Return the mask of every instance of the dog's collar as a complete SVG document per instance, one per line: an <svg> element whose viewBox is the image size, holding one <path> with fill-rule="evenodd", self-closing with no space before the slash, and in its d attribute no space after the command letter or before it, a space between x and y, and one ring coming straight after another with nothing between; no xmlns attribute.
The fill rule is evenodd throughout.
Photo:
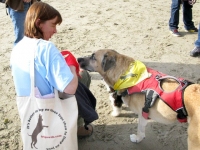
<svg viewBox="0 0 200 150"><path fill-rule="evenodd" d="M145 65L141 62L137 60L137 61L132 62L129 66L126 72L122 74L113 87L115 91L116 90L119 90L127 88L135 85L145 79L149 77L150 76Z"/></svg>

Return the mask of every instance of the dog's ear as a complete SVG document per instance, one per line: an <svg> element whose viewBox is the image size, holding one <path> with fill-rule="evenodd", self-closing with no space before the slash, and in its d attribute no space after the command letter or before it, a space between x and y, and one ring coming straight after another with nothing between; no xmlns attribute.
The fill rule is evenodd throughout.
<svg viewBox="0 0 200 150"><path fill-rule="evenodd" d="M102 67L104 72L105 72L111 68L111 67L115 66L116 62L116 58L114 56L110 56L107 54L105 54L102 61L101 65Z"/></svg>

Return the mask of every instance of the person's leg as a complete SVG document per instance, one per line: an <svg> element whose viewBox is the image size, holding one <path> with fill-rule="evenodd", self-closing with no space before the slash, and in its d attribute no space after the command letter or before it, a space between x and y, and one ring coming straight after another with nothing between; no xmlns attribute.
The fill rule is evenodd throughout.
<svg viewBox="0 0 200 150"><path fill-rule="evenodd" d="M94 126L90 123L88 124L84 122L89 119L89 118L94 120L98 118L95 118L98 116L96 112L95 113L96 100L93 96L92 93L89 92L89 89L91 81L91 77L89 73L85 70L81 70L83 71L79 72L81 77L79 77L79 82L80 82L77 89L77 92L75 93L77 100L79 110L80 111L78 112L83 114L79 114L78 121L78 126L77 133L78 137L86 137L92 135ZM80 85L81 85L81 83L85 85L88 89L84 89L87 91L84 91ZM81 99L85 99L84 98L88 100L88 102L90 101L90 103L88 103L86 105L86 101L87 100L80 102ZM88 109L86 110L84 110L83 107L86 108ZM90 109L93 107L94 107L94 109ZM86 128L87 126L87 130ZM94 101L91 101L92 100Z"/></svg>
<svg viewBox="0 0 200 150"><path fill-rule="evenodd" d="M16 11L9 7L8 8L8 12L12 20L13 25L14 27L14 31L15 37L14 46L23 38L24 34L24 23L26 14L30 6L30 3L24 3L24 11L20 12L22 11Z"/></svg>
<svg viewBox="0 0 200 150"><path fill-rule="evenodd" d="M192 7L194 7L187 2L189 1L183 1L183 20L185 29L190 32L190 30L194 29L196 30L192 32L197 32L199 31L195 29L194 22L192 20Z"/></svg>
<svg viewBox="0 0 200 150"><path fill-rule="evenodd" d="M81 78L80 76L79 79L79 81L82 83L89 89L91 81L91 76L90 75L86 70L82 70L80 73Z"/></svg>
<svg viewBox="0 0 200 150"><path fill-rule="evenodd" d="M178 32L179 16L179 12L181 1L182 0L172 0L171 9L171 14L169 22L169 29L171 34L178 37L179 36L181 36L179 32Z"/></svg>
<svg viewBox="0 0 200 150"><path fill-rule="evenodd" d="M172 0L171 9L171 14L169 22L169 28L172 29L178 29L179 19L179 12L181 0Z"/></svg>
<svg viewBox="0 0 200 150"><path fill-rule="evenodd" d="M200 56L200 31L198 31L198 37L194 44L195 46L195 48L191 51L190 52L190 56L195 57ZM200 22L199 24L199 29L200 27Z"/></svg>
<svg viewBox="0 0 200 150"><path fill-rule="evenodd" d="M200 31L198 31L198 37L196 41L195 42L195 46L199 48L200 48ZM199 30L200 28L200 22L199 24Z"/></svg>

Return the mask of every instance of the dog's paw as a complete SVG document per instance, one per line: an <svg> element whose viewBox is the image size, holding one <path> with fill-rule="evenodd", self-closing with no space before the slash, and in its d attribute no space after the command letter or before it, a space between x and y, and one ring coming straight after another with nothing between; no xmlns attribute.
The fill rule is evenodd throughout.
<svg viewBox="0 0 200 150"><path fill-rule="evenodd" d="M112 106L113 108L113 110L111 114L112 116L116 117L120 115L122 108L123 107Z"/></svg>
<svg viewBox="0 0 200 150"><path fill-rule="evenodd" d="M130 140L135 143L137 143L141 142L144 138L145 137L138 137L137 135L133 134L131 135L130 136Z"/></svg>
<svg viewBox="0 0 200 150"><path fill-rule="evenodd" d="M116 117L120 115L120 112L113 111L111 114L113 117Z"/></svg>

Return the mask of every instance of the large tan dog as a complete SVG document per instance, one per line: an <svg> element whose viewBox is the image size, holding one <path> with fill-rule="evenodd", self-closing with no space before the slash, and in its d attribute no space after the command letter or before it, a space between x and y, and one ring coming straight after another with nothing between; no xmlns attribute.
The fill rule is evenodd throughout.
<svg viewBox="0 0 200 150"><path fill-rule="evenodd" d="M90 56L77 59L81 67L82 68L92 72L97 72L103 77L105 81L109 86L113 88L113 87L123 73L127 70L130 63L136 61L132 58L121 54L113 50L106 49L102 49L97 51ZM185 88L183 98L184 96L184 102L187 113L187 120L189 124L188 129L188 150L200 150L200 85L196 84L191 84ZM144 107L145 99L145 93L136 93L122 97L123 102L130 108L130 110L137 114L138 114L139 119L137 131L137 134L129 135L132 142L138 143L145 138L145 127L147 124L148 120L143 117L142 112L142 108ZM154 104L149 110L149 118L161 123L165 124L169 124L173 123L177 121L177 113L171 109L168 105L159 98L158 97ZM177 88L179 84L176 80L170 79L165 79L161 84L162 89L167 92L172 91ZM118 91L118 94L122 93L125 89Z"/></svg>

